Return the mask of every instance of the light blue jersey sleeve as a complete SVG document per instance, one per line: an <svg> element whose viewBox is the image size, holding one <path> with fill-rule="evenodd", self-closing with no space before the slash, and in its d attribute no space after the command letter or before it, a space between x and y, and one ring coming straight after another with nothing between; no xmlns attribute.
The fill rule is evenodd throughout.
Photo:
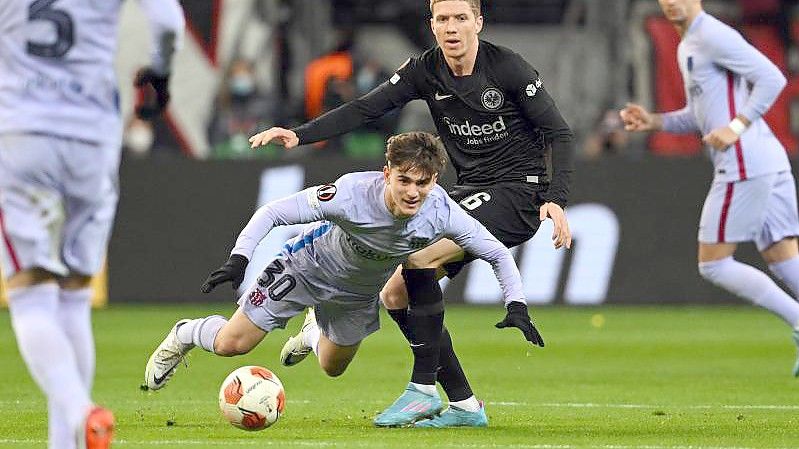
<svg viewBox="0 0 799 449"><path fill-rule="evenodd" d="M686 106L679 110L669 112L662 114L663 123L662 126L664 131L675 133L691 133L701 131L697 125L690 97L688 97Z"/></svg>
<svg viewBox="0 0 799 449"><path fill-rule="evenodd" d="M786 79L779 69L764 55L747 42L738 32L726 26L709 26L701 31L708 34L703 36L704 50L715 63L741 76L749 82L752 86L751 94L746 102L737 112L753 122L762 116L771 106L787 83Z"/></svg>
<svg viewBox="0 0 799 449"><path fill-rule="evenodd" d="M449 222L445 231L445 236L451 239L467 252L490 263L502 289L505 305L513 301L527 303L524 295L522 280L514 259L509 249L500 242L479 222L468 214L451 198L447 197L447 200L450 204L450 213Z"/></svg>
<svg viewBox="0 0 799 449"><path fill-rule="evenodd" d="M276 226L309 223L322 220L337 221L344 216L352 197L351 187L352 176L345 175L338 179L335 183L311 187L289 196L270 202L259 208L239 235L231 254L239 254L251 260L256 245Z"/></svg>

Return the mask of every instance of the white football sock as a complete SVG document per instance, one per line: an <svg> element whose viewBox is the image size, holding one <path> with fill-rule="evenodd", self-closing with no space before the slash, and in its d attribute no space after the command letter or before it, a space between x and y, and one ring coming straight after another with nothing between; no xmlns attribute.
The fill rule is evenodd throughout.
<svg viewBox="0 0 799 449"><path fill-rule="evenodd" d="M775 282L764 273L754 267L735 261L732 256L719 260L699 263L699 271L702 276L713 283L731 292L748 300L753 303L769 310L779 316L787 323L794 327L799 320L799 304L789 295L779 288Z"/></svg>
<svg viewBox="0 0 799 449"><path fill-rule="evenodd" d="M427 395L433 396L437 396L438 392L435 385L420 384L418 383L411 382L410 384L416 388L419 391Z"/></svg>
<svg viewBox="0 0 799 449"><path fill-rule="evenodd" d="M60 325L57 315L59 287L54 283L46 283L30 287L12 289L8 291L10 316L20 352L32 376L53 406L62 411L64 421L68 429L76 429L82 422L92 402L80 374L73 349Z"/></svg>
<svg viewBox="0 0 799 449"><path fill-rule="evenodd" d="M480 403L473 394L468 398L460 401L450 402L449 405L466 411L473 412L478 412L480 409Z"/></svg>
<svg viewBox="0 0 799 449"><path fill-rule="evenodd" d="M220 330L229 321L221 315L213 315L208 317L190 320L177 328L177 336L179 341L184 344L193 344L200 347L209 352L214 353L213 347L215 339Z"/></svg>
<svg viewBox="0 0 799 449"><path fill-rule="evenodd" d="M303 333L303 341L305 345L310 346L314 353L318 357L319 344L321 332L318 326L314 323L307 327Z"/></svg>
<svg viewBox="0 0 799 449"><path fill-rule="evenodd" d="M91 391L95 370L95 348L91 320L91 296L92 292L90 288L74 290L67 290L61 289L59 293L59 307L58 316L62 327L72 346L80 374L87 391Z"/></svg>
<svg viewBox="0 0 799 449"><path fill-rule="evenodd" d="M75 429L70 427L61 410L55 406L54 401L49 400L48 403L48 422L49 426L48 439L48 449L76 449L75 433Z"/></svg>
<svg viewBox="0 0 799 449"><path fill-rule="evenodd" d="M194 325L191 323L203 320L204 319L195 319L197 320L192 320L178 327L177 332L176 331L178 341L183 344L193 344Z"/></svg>
<svg viewBox="0 0 799 449"><path fill-rule="evenodd" d="M799 256L769 265L770 270L782 281L787 285L793 294L794 298L799 298ZM794 324L795 328L799 329L799 322Z"/></svg>

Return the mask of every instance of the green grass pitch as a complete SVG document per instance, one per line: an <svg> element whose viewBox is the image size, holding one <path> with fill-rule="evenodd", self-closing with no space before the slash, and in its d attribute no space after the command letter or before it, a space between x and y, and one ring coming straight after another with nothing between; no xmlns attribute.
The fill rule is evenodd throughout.
<svg viewBox="0 0 799 449"><path fill-rule="evenodd" d="M276 359L283 342L302 322L295 317L287 331L276 331L249 355L237 358L214 357L200 350L192 351L188 369L181 367L166 389L155 393L139 391L145 361L176 319L233 311L226 306L115 306L94 313L98 357L94 399L114 409L118 423L115 448L360 448L673 449L799 448L799 380L789 376L796 354L787 326L766 312L748 307L668 307L534 308L534 312L548 347L541 349L525 345L518 331L493 328L503 312L499 306L487 308L449 307L446 319L477 397L486 401L491 426L485 429L376 429L370 419L400 393L408 380L410 353L394 324L384 314L383 329L366 340L349 370L339 378L326 378L311 357L297 367L283 368ZM29 377L14 344L7 311L0 311L0 448L46 448L46 402ZM277 425L260 432L246 433L224 422L217 408L218 385L229 371L246 364L263 365L275 371L285 384L288 405Z"/></svg>

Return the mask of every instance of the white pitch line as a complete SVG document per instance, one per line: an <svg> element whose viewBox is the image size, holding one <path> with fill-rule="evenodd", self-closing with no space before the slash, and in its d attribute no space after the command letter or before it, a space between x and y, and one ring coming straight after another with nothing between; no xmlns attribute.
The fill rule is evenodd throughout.
<svg viewBox="0 0 799 449"><path fill-rule="evenodd" d="M799 405L761 404L670 404L636 404L614 403L538 403L511 401L486 401L486 405L505 407L503 406L514 407L591 408L628 409L699 409L703 410L720 409L777 410L799 410ZM188 399L170 400L165 404L154 402L145 405L150 405L161 408L167 408L175 405L198 404L208 404L214 402L210 400ZM17 405L30 404L30 401L12 400L0 400L0 405ZM288 399L288 404L310 404L318 401L300 399ZM139 400L126 400L119 402L127 404L136 404L144 402ZM381 401L365 401L369 404L385 404Z"/></svg>
<svg viewBox="0 0 799 449"><path fill-rule="evenodd" d="M134 441L120 440L114 441L114 446L134 444L138 446L193 446L197 445L212 446L278 446L283 447L288 446L311 447L374 447L374 442L355 442L351 441L333 442L298 441L272 441L260 439L254 440L230 440L214 441L192 440L172 440ZM634 445L600 444L577 445L573 444L483 444L455 442L451 443L437 443L436 448L466 448L475 449L490 448L513 449L764 449L744 446L714 446L692 445ZM41 439L0 439L0 444L43 444L48 441ZM790 449L778 447L773 449Z"/></svg>
<svg viewBox="0 0 799 449"><path fill-rule="evenodd" d="M591 403L541 403L537 404L517 403L497 403L494 405L510 405L521 406L544 407L583 408L617 408L640 409L667 409L671 408L682 409L739 409L762 410L799 410L799 405L754 405L750 404L740 405L722 404L714 405L710 404L706 405L687 405L673 404L669 405L663 404L613 404Z"/></svg>
<svg viewBox="0 0 799 449"><path fill-rule="evenodd" d="M799 405L761 404L669 404L636 404L614 403L538 403L511 401L486 401L487 406L514 407L591 408L628 409L699 409L703 410L720 409L776 410L799 410ZM208 404L214 402L210 400L188 399L170 400L165 404L154 402L145 405L151 405L155 407L164 408L176 405L199 404ZM30 404L30 401L12 400L0 400L0 405L17 405ZM318 401L299 399L288 399L288 404L310 404ZM138 404L144 402L139 400L126 400L120 402L126 404ZM384 404L384 401L365 401L369 404Z"/></svg>

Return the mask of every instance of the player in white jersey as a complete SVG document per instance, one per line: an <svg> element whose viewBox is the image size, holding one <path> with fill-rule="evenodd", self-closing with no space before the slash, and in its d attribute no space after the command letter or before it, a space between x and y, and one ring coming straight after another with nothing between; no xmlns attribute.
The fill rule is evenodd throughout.
<svg viewBox="0 0 799 449"><path fill-rule="evenodd" d="M795 182L785 150L762 117L771 106L786 84L785 78L776 66L747 42L737 31L702 10L701 0L659 0L660 6L681 36L677 57L684 82L687 105L681 110L654 115L638 104L630 104L619 112L628 131L701 132L713 162L714 178L701 214L698 237L698 266L700 274L711 282L777 314L793 329L794 339L799 346L799 304L763 272L732 258L739 242L754 242L772 272L788 286L795 295L799 295L799 249L797 243L799 228ZM793 376L799 376L799 358L793 368Z"/></svg>
<svg viewBox="0 0 799 449"><path fill-rule="evenodd" d="M403 133L388 140L384 172L360 172L342 176L335 183L311 188L261 207L240 234L228 262L210 276L203 288L206 292L223 282L232 282L235 289L241 282L248 262L257 244L274 226L301 223L312 223L301 235L287 242L280 255L266 267L254 286L240 297L238 310L229 321L221 316L179 321L151 356L145 371L145 382L150 389L162 389L188 350L196 346L218 355L231 356L250 352L272 329L284 327L290 318L312 306L316 313L307 317L297 344L317 354L321 368L331 377L342 374L354 356L361 341L379 328L378 315L379 291L409 254L445 238L450 239L474 255L491 263L502 287L506 303L524 302L521 279L510 251L481 224L469 215L436 184L438 174L445 166L445 152L440 141L426 132ZM422 302L412 305L412 313L439 313L440 301ZM441 400L436 404L427 404L431 416L441 410ZM539 342L541 338L528 317L529 330ZM488 423L481 406L482 426Z"/></svg>
<svg viewBox="0 0 799 449"><path fill-rule="evenodd" d="M113 62L117 44L117 25L122 2L118 0L17 0L0 2L0 209L0 265L7 284L11 319L20 353L48 401L49 441L50 449L109 448L113 431L112 412L92 404L90 393L94 375L95 353L90 318L90 278L101 266L115 214L122 128ZM138 81L159 92L157 98L164 99L170 58L183 29L183 16L178 0L139 0L150 20L154 48L152 66L141 74Z"/></svg>

